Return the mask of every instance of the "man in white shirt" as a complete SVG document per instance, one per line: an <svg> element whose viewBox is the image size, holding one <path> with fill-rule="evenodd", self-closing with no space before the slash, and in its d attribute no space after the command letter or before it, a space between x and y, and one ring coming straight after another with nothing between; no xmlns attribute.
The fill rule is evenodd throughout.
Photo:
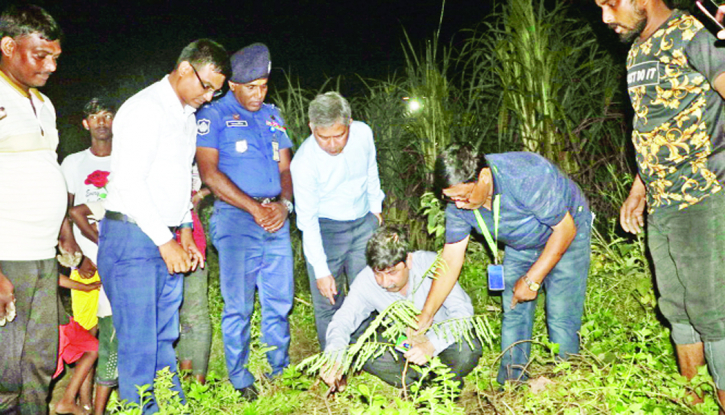
<svg viewBox="0 0 725 415"><path fill-rule="evenodd" d="M69 204L73 206L105 200L108 192L107 188L111 165L112 136L112 126L114 111L109 104L98 98L93 98L84 106L84 118L81 125L91 134L91 147L80 152L68 155L61 164L61 169L64 175L68 191ZM80 274L85 278L91 278L96 273L97 243L83 236L78 227L72 227L72 236L84 255L79 267Z"/></svg>
<svg viewBox="0 0 725 415"><path fill-rule="evenodd" d="M56 61L61 53L61 29L49 14L37 6L27 5L7 8L0 17L0 193L2 200L0 204L0 413L45 414L49 410L46 402L50 380L55 368L58 345L58 323L57 300L58 273L55 257L59 231L67 206L66 186L57 160L58 135L54 107L48 98L36 89L45 85L49 77L56 69Z"/></svg>
<svg viewBox="0 0 725 415"><path fill-rule="evenodd" d="M175 373L176 363L173 345L179 334L179 307L182 299L183 273L203 265L203 258L193 240L191 229L191 167L195 152L196 135L195 110L213 98L221 88L229 70L228 55L222 46L208 39L202 39L191 43L182 52L173 71L163 79L138 93L125 102L118 111L113 126L114 142L105 218L102 222L99 244L98 269L113 309L113 318L119 341L118 360L120 397L133 402L140 402L136 386L152 385L157 371L167 367ZM154 413L159 409L153 398L144 408L144 413ZM174 231L181 227L181 243L175 242ZM174 376L175 389L183 396L178 378Z"/></svg>
<svg viewBox="0 0 725 415"><path fill-rule="evenodd" d="M303 233L303 245L315 313L316 325L320 346L324 350L327 327L334 314L344 301L345 274L351 284L356 275L365 267L365 246L372 233L382 222L382 202L385 196L381 190L372 131L366 124L352 120L349 102L335 91L317 96L310 104L308 113L312 135L305 140L293 158L291 169L297 213L297 226Z"/></svg>
<svg viewBox="0 0 725 415"><path fill-rule="evenodd" d="M409 301L419 310L424 305L431 288L432 280L429 274L433 271L437 256L436 252L410 251L407 235L401 230L388 226L378 229L368 241L366 253L368 266L358 274L343 305L334 316L328 327L325 353L341 359L351 339L356 340L353 333L363 321L373 313L381 313L397 301ZM365 363L363 369L393 386L400 387L421 380L421 374L418 370L406 369L407 362L420 366L425 365L433 356L438 356L443 364L450 368L454 380L463 386L463 378L474 369L483 352L479 340L472 337L470 344L461 337L473 315L473 308L470 298L457 282L452 291L434 317L434 323L439 324L439 330L430 330L421 338L407 339L404 346L396 346L407 351L398 350L387 352ZM322 370L323 380L332 387L339 384L343 374ZM396 339L386 339L379 333L377 341L390 342Z"/></svg>
<svg viewBox="0 0 725 415"><path fill-rule="evenodd" d="M115 110L108 102L99 98L92 98L84 107L82 125L91 135L91 145L88 149L66 156L61 165L68 189L69 206L90 205L104 202L107 196L108 178L111 169L112 127ZM99 356L115 356L117 352L117 341L112 341L116 336L112 326L111 307L103 285L97 292L97 302L88 301L88 306L96 311L82 317L74 313L75 320L84 328L90 330L94 334L99 331ZM97 232L86 237L76 223L71 224L71 218L67 217L63 226L73 229L69 236L76 242L83 255L79 268L71 271L70 279L88 284L101 280L96 268L98 249L98 236ZM113 359L100 359L96 375L96 383L95 406L104 409L112 388L117 387L116 365L103 364ZM76 308L76 291L72 291L73 303ZM83 221L96 224L94 220L84 217ZM56 405L56 412L67 412L60 410ZM81 296L90 294L82 293Z"/></svg>

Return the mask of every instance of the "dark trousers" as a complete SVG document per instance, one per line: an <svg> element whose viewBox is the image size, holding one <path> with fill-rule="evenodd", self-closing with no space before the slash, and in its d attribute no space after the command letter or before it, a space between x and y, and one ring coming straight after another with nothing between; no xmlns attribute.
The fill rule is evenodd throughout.
<svg viewBox="0 0 725 415"><path fill-rule="evenodd" d="M482 346L475 337L472 342L473 348L463 339L451 345L438 355L442 363L448 367L454 375L453 380L459 383L462 390L463 386L463 378L471 372L477 365L482 355ZM405 368L406 359L401 352L396 350L392 352L387 352L375 359L367 361L362 369L397 388L403 387L403 372ZM409 366L405 376L406 387L421 380L422 374ZM396 354L395 358L392 353Z"/></svg>
<svg viewBox="0 0 725 415"><path fill-rule="evenodd" d="M15 320L0 328L0 414L10 414L35 415L47 413L49 385L56 366L58 349L58 301L57 297L58 275L56 259L33 261L0 261L0 266L14 286L17 316Z"/></svg>
<svg viewBox="0 0 725 415"><path fill-rule="evenodd" d="M212 340L212 330L208 304L208 268L200 268L184 276L184 298L179 312L180 324L180 336L176 348L177 357L181 361L192 360L192 374L206 376L207 372Z"/></svg>
<svg viewBox="0 0 725 415"><path fill-rule="evenodd" d="M369 212L366 216L352 221L337 221L323 218L319 219L320 231L328 266L335 280L337 291L335 298L335 304L331 305L328 299L321 294L317 286L314 270L310 263L306 262L310 285L311 295L314 307L316 326L320 348L324 351L327 328L335 312L342 306L347 289L357 275L366 265L365 251L367 243L378 224L377 218Z"/></svg>
<svg viewBox="0 0 725 415"><path fill-rule="evenodd" d="M680 345L704 342L705 356L713 378L719 390L725 390L725 273L722 268L725 263L725 192L721 191L683 210L661 209L648 216L647 231L649 249L653 260L657 285L659 292L658 306L671 325L671 334L674 344Z"/></svg>

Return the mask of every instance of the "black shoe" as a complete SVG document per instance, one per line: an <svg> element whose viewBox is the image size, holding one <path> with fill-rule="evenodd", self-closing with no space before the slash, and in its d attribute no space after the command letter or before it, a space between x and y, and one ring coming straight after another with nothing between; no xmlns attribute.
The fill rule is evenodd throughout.
<svg viewBox="0 0 725 415"><path fill-rule="evenodd" d="M242 388L237 390L240 394L242 399L247 401L250 402L256 401L259 395L258 391L254 385L250 385L250 386Z"/></svg>

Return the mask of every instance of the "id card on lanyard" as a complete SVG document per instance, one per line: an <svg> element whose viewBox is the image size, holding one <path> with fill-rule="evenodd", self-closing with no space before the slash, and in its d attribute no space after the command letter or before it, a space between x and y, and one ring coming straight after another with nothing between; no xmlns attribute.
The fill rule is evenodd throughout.
<svg viewBox="0 0 725 415"><path fill-rule="evenodd" d="M501 291L505 289L504 278L504 270L503 265L499 264L499 259L497 243L498 235L498 227L500 215L500 195L495 195L493 202L494 232L493 238L478 209L474 209L474 215L479 226L492 252L494 259L494 264L488 265L488 280L489 290L496 291Z"/></svg>

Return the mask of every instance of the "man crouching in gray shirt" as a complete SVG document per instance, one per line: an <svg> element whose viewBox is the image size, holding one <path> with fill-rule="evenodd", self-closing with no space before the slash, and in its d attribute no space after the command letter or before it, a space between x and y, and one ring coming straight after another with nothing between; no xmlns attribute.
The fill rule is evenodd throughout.
<svg viewBox="0 0 725 415"><path fill-rule="evenodd" d="M422 308L430 291L432 279L425 276L437 258L436 252L419 251L410 252L407 235L395 227L385 226L377 230L368 242L366 250L367 266L356 277L342 306L335 314L327 329L325 354L337 355L349 345L353 332L375 311L381 313L396 301L406 300L412 302L418 310ZM421 366L426 364L431 357L438 356L443 364L449 367L456 381L463 387L463 377L473 370L482 354L480 342L473 338L473 350L467 341L451 333L450 328L443 324L437 332L430 330L417 342L411 341L410 348L404 353L397 350L385 353L365 363L363 369L395 387L403 387L402 378L406 361ZM434 317L434 325L453 320L461 321L473 316L473 309L470 298L457 282L451 293ZM332 388L340 388L345 383L341 373L323 370L322 375L324 381ZM409 369L405 374L405 384L409 385L421 379L421 373Z"/></svg>

